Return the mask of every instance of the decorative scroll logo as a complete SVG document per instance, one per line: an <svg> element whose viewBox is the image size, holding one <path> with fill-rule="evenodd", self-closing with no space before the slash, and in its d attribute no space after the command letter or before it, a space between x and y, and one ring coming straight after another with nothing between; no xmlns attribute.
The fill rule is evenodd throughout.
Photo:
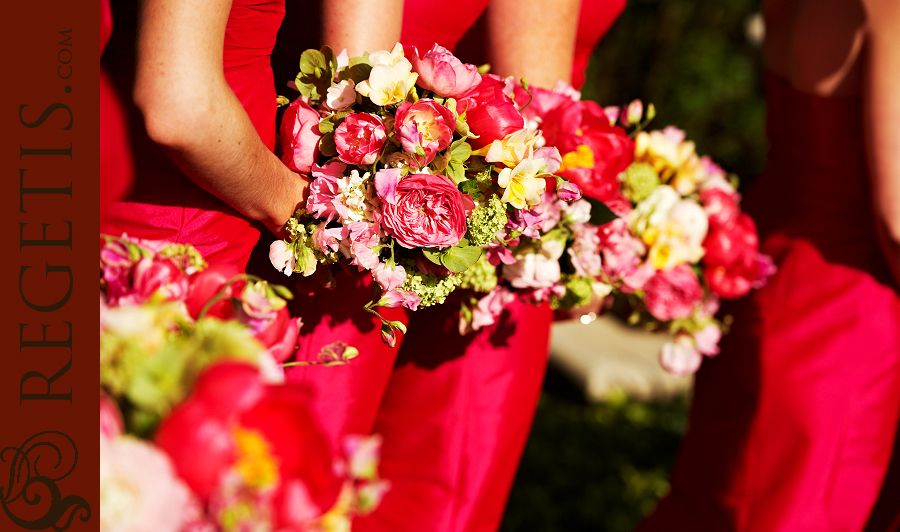
<svg viewBox="0 0 900 532"><path fill-rule="evenodd" d="M84 498L74 495L62 496L56 483L69 475L75 468L78 456L74 441L67 435L57 431L43 431L32 436L19 447L7 447L0 451L0 462L9 464L9 477L7 486L0 485L0 504L6 514L16 525L27 530L44 530L52 527L55 531L60 532L67 530L76 516L83 522L87 522L91 515L91 508Z"/></svg>

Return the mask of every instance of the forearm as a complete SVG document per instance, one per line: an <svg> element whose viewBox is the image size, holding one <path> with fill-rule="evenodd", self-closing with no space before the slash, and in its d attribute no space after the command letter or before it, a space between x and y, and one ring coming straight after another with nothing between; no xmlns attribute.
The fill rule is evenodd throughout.
<svg viewBox="0 0 900 532"><path fill-rule="evenodd" d="M347 50L349 57L360 56L365 52L372 52L380 50L390 50L400 39L402 27L403 7L403 0L325 0L322 12L323 34L324 44L331 46L336 53L343 49Z"/></svg>
<svg viewBox="0 0 900 532"><path fill-rule="evenodd" d="M559 0L552 2L545 0L493 0L488 8L488 58L492 72L502 77L513 76L517 79L525 77L529 83L540 87L551 88L559 80L570 82L580 6L580 0Z"/></svg>
<svg viewBox="0 0 900 532"><path fill-rule="evenodd" d="M144 0L140 14L134 99L144 116L148 136L163 147L184 172L197 183L247 216L262 221L277 234L293 212L295 205L303 199L305 181L289 170L264 145L242 105L225 80L222 62L225 30L231 5L230 0Z"/></svg>
<svg viewBox="0 0 900 532"><path fill-rule="evenodd" d="M865 119L867 152L872 183L874 209L879 232L886 256L898 285L900 285L900 159L896 156L900 145L900 52L894 39L900 30L900 9L889 0L874 1L868 0L869 33L863 94Z"/></svg>

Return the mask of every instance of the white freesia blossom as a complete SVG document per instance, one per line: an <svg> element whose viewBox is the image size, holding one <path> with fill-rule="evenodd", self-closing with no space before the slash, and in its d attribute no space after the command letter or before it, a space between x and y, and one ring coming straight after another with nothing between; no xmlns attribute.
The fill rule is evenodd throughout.
<svg viewBox="0 0 900 532"><path fill-rule="evenodd" d="M529 209L541 203L541 197L546 187L546 181L542 178L538 178L540 171L546 164L545 159L524 159L512 169L504 168L498 176L498 184L505 189L501 200L510 204L519 209Z"/></svg>
<svg viewBox="0 0 900 532"><path fill-rule="evenodd" d="M381 106L396 104L404 100L406 95L415 84L419 74L411 72L412 65L403 55L402 46L398 43L391 52L381 50L370 55L369 59L373 66L368 79L358 84L355 90L362 95L369 97L374 104Z"/></svg>
<svg viewBox="0 0 900 532"><path fill-rule="evenodd" d="M668 219L670 210L681 200L681 197L673 188L666 185L660 185L649 196L637 205L630 215L630 224L632 229L635 234L643 236L647 230L659 226Z"/></svg>

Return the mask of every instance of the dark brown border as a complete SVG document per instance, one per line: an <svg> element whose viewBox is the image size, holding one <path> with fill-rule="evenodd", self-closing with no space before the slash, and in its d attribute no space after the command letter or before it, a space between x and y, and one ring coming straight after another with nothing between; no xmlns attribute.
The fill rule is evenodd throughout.
<svg viewBox="0 0 900 532"><path fill-rule="evenodd" d="M99 470L98 373L99 327L97 271L99 188L99 41L100 3L93 0L24 0L4 3L0 40L5 58L0 92L0 122L2 174L0 241L0 343L0 520L0 530L45 530L54 525L72 531L99 530ZM26 188L66 188L71 184L71 193L20 194L22 182ZM22 244L21 240L67 240L68 222L72 222L71 244ZM24 487L26 496L40 495L41 502L29 504L19 494ZM22 475L10 482L11 466L20 465ZM71 146L71 158L64 152L26 152L22 150L61 150ZM71 296L66 298L69 268L72 274ZM71 348L67 347L68 323L72 323ZM49 397L45 378L54 380L49 387ZM46 336L42 338L42 324L46 324ZM43 237L42 224L49 224Z"/></svg>

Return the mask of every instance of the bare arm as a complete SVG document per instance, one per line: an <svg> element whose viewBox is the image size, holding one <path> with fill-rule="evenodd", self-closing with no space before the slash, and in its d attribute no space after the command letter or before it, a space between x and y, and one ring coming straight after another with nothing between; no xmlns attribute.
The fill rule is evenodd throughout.
<svg viewBox="0 0 900 532"><path fill-rule="evenodd" d="M559 79L570 83L580 5L580 0L493 0L488 8L488 58L492 72L502 77L513 76L517 79L525 77L530 84L550 89Z"/></svg>
<svg viewBox="0 0 900 532"><path fill-rule="evenodd" d="M900 149L900 48L895 39L900 33L900 4L895 0L862 0L866 9L869 29L867 62L863 90L868 156L874 196L874 208L882 242L896 281L900 285L900 158L896 157Z"/></svg>
<svg viewBox="0 0 900 532"><path fill-rule="evenodd" d="M346 47L349 57L359 56L366 52L374 52L380 50L390 50L400 39L402 27L403 7L403 0L326 0L322 8L324 43L332 47L336 53Z"/></svg>
<svg viewBox="0 0 900 532"><path fill-rule="evenodd" d="M232 206L247 217L261 221L278 236L282 228L306 193L307 181L291 171L264 145L242 105L225 80L223 69L224 34L231 5L230 0L146 0L142 6L137 47L137 62L134 99L144 116L149 137L161 145L184 172L199 185Z"/></svg>

